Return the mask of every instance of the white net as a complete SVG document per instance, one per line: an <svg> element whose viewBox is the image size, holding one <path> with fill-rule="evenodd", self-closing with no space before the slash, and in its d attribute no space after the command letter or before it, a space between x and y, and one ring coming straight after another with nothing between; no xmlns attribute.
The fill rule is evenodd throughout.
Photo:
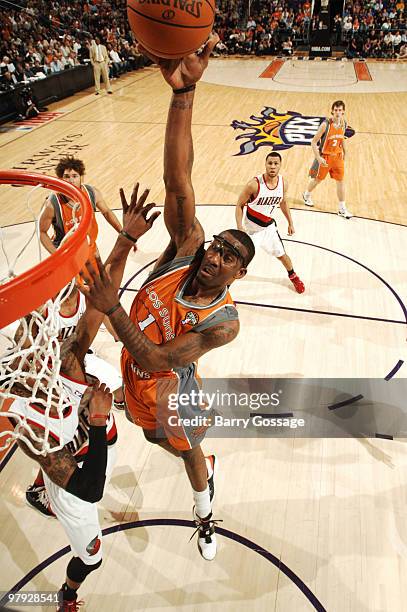
<svg viewBox="0 0 407 612"><path fill-rule="evenodd" d="M63 440L63 414L70 406L70 400L61 382L60 374L61 368L61 347L58 339L59 331L58 317L62 303L70 293L74 284L74 280L68 292L64 288L54 300L49 300L41 311L33 311L26 317L21 319L14 335L9 334L15 326L9 326L8 330L1 333L8 346L0 359L0 396L6 406L0 408L0 416L13 418L17 423L15 429L0 432L0 450L6 448L13 439L22 439L35 454L44 454L50 451L49 436L50 413L54 421L58 418L59 439ZM41 435L36 434L26 417L17 412L17 405L6 403L6 399L22 401L27 404L34 404L43 408L45 420L45 429ZM63 446L53 446L54 452Z"/></svg>
<svg viewBox="0 0 407 612"><path fill-rule="evenodd" d="M17 439L23 440L34 454L43 454L60 449L64 443L50 445L50 426L52 421L53 437L63 441L64 415L71 405L70 399L61 381L61 347L58 338L60 330L59 315L62 304L72 293L75 283L74 278L68 287L54 286L54 292L58 294L49 299L38 309L29 313L23 318L0 330L0 450L5 449ZM39 224L42 207L33 205L33 200L41 194L41 202L44 202L43 184L31 188L18 189L18 199L22 201L21 192L24 191L25 208L33 221L17 226L0 224L0 284L7 283L49 255L41 247ZM75 203L72 208L72 227L63 239L61 247L78 228L80 220L80 205ZM33 428L29 418L29 407L34 406L41 411L44 428L40 433L37 427Z"/></svg>

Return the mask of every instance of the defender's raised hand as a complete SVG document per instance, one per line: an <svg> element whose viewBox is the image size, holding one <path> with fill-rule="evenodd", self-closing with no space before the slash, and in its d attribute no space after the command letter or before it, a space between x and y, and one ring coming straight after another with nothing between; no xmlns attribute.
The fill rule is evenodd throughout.
<svg viewBox="0 0 407 612"><path fill-rule="evenodd" d="M148 219L147 216L151 209L155 207L155 203L151 203L145 204L147 198L150 190L146 188L140 197L138 197L139 183L137 182L134 187L129 205L126 198L123 188L120 189L120 194L123 211L123 226L122 235L123 235L134 242L150 229L155 221L161 213L158 211L154 212Z"/></svg>
<svg viewBox="0 0 407 612"><path fill-rule="evenodd" d="M103 383L98 382L93 387L89 403L89 416L91 425L105 425L112 406L113 396L108 387Z"/></svg>
<svg viewBox="0 0 407 612"><path fill-rule="evenodd" d="M194 84L199 81L208 64L210 55L216 45L219 41L219 36L215 33L211 33L206 43L201 52L188 55L183 58L171 60L161 58L150 53L141 45L139 45L139 51L148 57L160 67L163 76L167 83L174 89L181 89Z"/></svg>

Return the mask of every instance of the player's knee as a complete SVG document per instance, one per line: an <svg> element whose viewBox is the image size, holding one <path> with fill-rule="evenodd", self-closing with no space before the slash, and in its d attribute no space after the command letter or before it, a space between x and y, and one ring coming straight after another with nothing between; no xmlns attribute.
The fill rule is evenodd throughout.
<svg viewBox="0 0 407 612"><path fill-rule="evenodd" d="M90 565L86 564L78 557L73 557L70 561L67 568L67 577L72 581L78 583L82 583L90 573L94 571L100 567L102 563L102 559L98 562L94 564Z"/></svg>
<svg viewBox="0 0 407 612"><path fill-rule="evenodd" d="M184 462L189 464L190 465L194 465L200 462L205 459L204 458L200 446L191 449L180 451L180 455Z"/></svg>

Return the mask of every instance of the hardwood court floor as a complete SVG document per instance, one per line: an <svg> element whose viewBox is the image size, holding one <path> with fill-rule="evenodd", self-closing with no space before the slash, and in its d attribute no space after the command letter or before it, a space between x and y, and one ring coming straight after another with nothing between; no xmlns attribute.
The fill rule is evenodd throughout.
<svg viewBox="0 0 407 612"><path fill-rule="evenodd" d="M405 519L407 480L405 444L401 441L366 439L207 439L204 450L219 454L221 468L217 484L216 515L223 520L216 562L204 563L193 542L189 543L191 494L180 462L146 443L140 431L118 414L118 461L100 507L103 528L122 526L105 537L104 566L88 578L81 592L89 610L246 610L287 612L318 609L338 612L403 611L406 598L407 529ZM309 147L296 146L283 153L283 175L288 181L296 233L285 245L308 289L302 297L293 292L279 263L258 253L247 278L232 289L235 300L257 305L240 305L241 332L236 342L201 359L200 371L206 377L384 377L399 363L406 360L404 304L407 298L405 239L406 146L405 93L356 94L344 93L349 123L357 133L347 141L347 203L357 217L348 222L336 216L334 183L327 181L315 192L315 211L300 204L311 156ZM153 67L116 83L114 96L95 97L88 91L51 108L63 113L58 119L30 132L10 131L0 135L1 166L26 168L49 173L61 152L75 153L85 160L88 182L99 187L112 207L118 208L118 187L130 188L135 179L151 187L151 198L162 204L162 146L169 95ZM233 205L244 182L262 170L267 146L249 155L236 156L240 142L230 125L233 120L247 121L267 106L311 116L325 115L333 98L332 92L313 94L249 89L206 83L199 84L194 117L195 164L193 178L201 220L209 238L215 230L234 225ZM67 545L58 523L45 519L24 505L24 491L34 472L33 464L17 450L1 472L0 526L1 589L7 590L27 575L23 589L55 589L60 584L69 555L52 559L43 572L27 577L32 569ZM1 187L0 212L13 251L30 229L23 188ZM147 271L137 274L141 267L155 259L167 240L161 219L153 235L140 241L140 251L130 256L124 280L134 277L122 299L127 307ZM103 330L95 343L99 354L116 365L120 349ZM101 251L107 255L115 236L101 219ZM287 240L285 220L280 213L278 223L282 237ZM33 195L33 207L38 210L44 195ZM404 377L404 365L395 376Z"/></svg>

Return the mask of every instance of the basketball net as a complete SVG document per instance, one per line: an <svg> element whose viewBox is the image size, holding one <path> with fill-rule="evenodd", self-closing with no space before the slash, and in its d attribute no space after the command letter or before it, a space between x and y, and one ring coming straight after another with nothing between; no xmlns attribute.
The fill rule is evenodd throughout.
<svg viewBox="0 0 407 612"><path fill-rule="evenodd" d="M75 277L66 285L66 275L71 276L74 244L78 242L76 234L85 230L85 240L91 217L91 206L80 190L69 184L53 177L14 172L19 175L21 185L36 184L27 196L26 206L34 222L34 230L26 243L21 246L13 262L9 256L5 229L0 226L0 248L6 262L7 272L0 280L1 309L10 294L9 285L28 272L18 273L15 268L20 264L31 242L35 242L40 264L29 270L29 279L35 287L48 283L49 287L40 287L46 292L48 299L42 304L31 310L30 303L34 299L28 287L26 293L27 309L25 316L0 331L0 338L5 349L0 357L0 417L11 418L16 425L13 430L10 421L0 422L0 451L5 449L15 440L22 440L32 452L39 455L59 450L63 445L64 412L72 405L61 381L61 348L59 340L59 315L62 304L70 296L75 284ZM43 260L41 250L39 223L41 212L36 216L31 205L31 198L39 187L55 188L71 199L77 195L72 214L73 224L56 252ZM45 418L44 431L39 434L34 431L26 417L13 411L14 400L38 407ZM47 274L43 279L38 271L44 265L58 266L58 258L61 268L50 283ZM51 448L49 440L50 418L58 427L60 444ZM89 247L82 250L82 265L76 261L75 275L87 260ZM0 182L15 183L8 176L3 180L0 171ZM17 309L24 310L24 306L17 304Z"/></svg>

